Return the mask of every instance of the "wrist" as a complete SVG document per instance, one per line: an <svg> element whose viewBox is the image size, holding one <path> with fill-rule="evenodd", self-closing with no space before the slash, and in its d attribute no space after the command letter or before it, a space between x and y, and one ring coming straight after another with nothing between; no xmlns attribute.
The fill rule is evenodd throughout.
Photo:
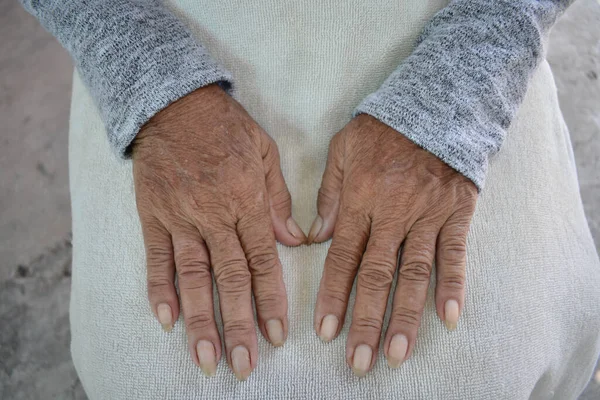
<svg viewBox="0 0 600 400"><path fill-rule="evenodd" d="M159 135L161 140L170 140L168 135L176 135L181 138L181 133L189 131L186 127L193 123L196 115L200 115L219 104L228 94L217 82L209 85L199 88L173 102L153 116L140 130L131 144L131 153L134 158L141 148L145 148L146 143L153 142Z"/></svg>

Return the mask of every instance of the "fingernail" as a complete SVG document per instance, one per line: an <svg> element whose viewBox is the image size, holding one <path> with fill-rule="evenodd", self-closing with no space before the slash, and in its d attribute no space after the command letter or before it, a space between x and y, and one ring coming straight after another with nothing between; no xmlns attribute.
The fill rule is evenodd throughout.
<svg viewBox="0 0 600 400"><path fill-rule="evenodd" d="M286 222L286 226L289 232L294 238L301 239L303 242L306 241L306 237L303 231L292 217L289 217Z"/></svg>
<svg viewBox="0 0 600 400"><path fill-rule="evenodd" d="M237 379L241 381L245 381L252 372L250 361L250 356L248 351L245 347L240 345L236 347L232 350L231 356L233 371Z"/></svg>
<svg viewBox="0 0 600 400"><path fill-rule="evenodd" d="M313 222L313 223L310 230L308 238L308 244L312 244L315 238L317 237L321 230L323 225L323 219L319 216L317 216Z"/></svg>
<svg viewBox="0 0 600 400"><path fill-rule="evenodd" d="M157 313L160 324L161 323L162 327L165 332L169 332L173 329L172 312L171 308L168 304L164 303L158 305L157 309Z"/></svg>
<svg viewBox="0 0 600 400"><path fill-rule="evenodd" d="M452 331L456 329L459 317L459 306L457 300L448 300L445 304L445 324L448 330Z"/></svg>
<svg viewBox="0 0 600 400"><path fill-rule="evenodd" d="M392 339L389 346L388 357L388 365L392 368L398 368L404 360L406 356L408 345L408 341L405 335L399 334L395 334Z"/></svg>
<svg viewBox="0 0 600 400"><path fill-rule="evenodd" d="M353 361L353 366L352 368L355 375L359 377L363 377L366 375L371 364L372 356L372 352L371 347L365 344L357 346L354 352Z"/></svg>
<svg viewBox="0 0 600 400"><path fill-rule="evenodd" d="M338 320L336 316L332 315L328 315L323 318L320 329L319 336L324 342L330 342L334 337L337 331L338 325Z"/></svg>
<svg viewBox="0 0 600 400"><path fill-rule="evenodd" d="M217 367L215 350L213 345L211 342L204 340L200 340L197 344L196 348L200 366L201 369L204 374L209 377L215 376Z"/></svg>
<svg viewBox="0 0 600 400"><path fill-rule="evenodd" d="M271 342L275 347L281 347L284 343L284 337L283 326L281 321L277 319L273 319L266 322L266 329L268 337Z"/></svg>

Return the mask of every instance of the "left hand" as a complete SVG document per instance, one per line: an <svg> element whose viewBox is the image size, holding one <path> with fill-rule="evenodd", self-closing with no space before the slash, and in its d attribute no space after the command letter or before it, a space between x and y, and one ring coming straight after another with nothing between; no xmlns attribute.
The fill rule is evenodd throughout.
<svg viewBox="0 0 600 400"><path fill-rule="evenodd" d="M464 303L466 240L477 197L477 188L471 181L396 131L368 115L360 114L332 138L326 167L318 197L318 215L309 234L309 242L322 242L334 236L326 259L315 310L314 327L321 339L327 341L334 339L342 328L354 279L358 273L356 299L346 349L346 360L357 376L364 376L375 364L389 292L398 263L399 250L403 244L398 277L391 316L384 342L384 352L391 367L397 368L412 353L426 300L434 258L436 262L436 307L438 315L450 330L455 329Z"/></svg>

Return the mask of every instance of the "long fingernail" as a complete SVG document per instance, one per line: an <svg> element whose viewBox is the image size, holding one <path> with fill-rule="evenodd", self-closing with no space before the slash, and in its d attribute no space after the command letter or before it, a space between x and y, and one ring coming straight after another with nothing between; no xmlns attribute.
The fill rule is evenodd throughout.
<svg viewBox="0 0 600 400"><path fill-rule="evenodd" d="M196 344L196 349L199 360L200 367L202 371L206 376L210 377L215 376L216 372L217 365L216 360L216 355L214 345L210 342L205 340L201 340Z"/></svg>
<svg viewBox="0 0 600 400"><path fill-rule="evenodd" d="M320 232L322 228L323 224L323 219L319 216L317 215L311 227L308 238L308 244L312 244L313 242Z"/></svg>
<svg viewBox="0 0 600 400"><path fill-rule="evenodd" d="M357 346L354 352L353 360L353 364L352 368L355 375L359 377L362 377L366 375L371 364L372 358L372 352L371 347L365 344Z"/></svg>
<svg viewBox="0 0 600 400"><path fill-rule="evenodd" d="M172 311L170 306L166 303L162 303L157 306L157 313L160 324L161 323L162 327L165 332L169 332L173 329Z"/></svg>
<svg viewBox="0 0 600 400"><path fill-rule="evenodd" d="M281 347L284 343L284 337L283 326L281 321L277 319L273 319L266 322L266 329L268 337L270 341L275 347Z"/></svg>
<svg viewBox="0 0 600 400"><path fill-rule="evenodd" d="M306 242L306 236L302 230L296 222L296 221L291 217L287 219L286 224L288 231L294 238L302 240L302 242Z"/></svg>
<svg viewBox="0 0 600 400"><path fill-rule="evenodd" d="M338 320L336 316L332 315L328 315L323 318L320 329L319 333L319 337L325 342L330 342L334 338L338 328Z"/></svg>
<svg viewBox="0 0 600 400"><path fill-rule="evenodd" d="M399 334L395 334L390 342L388 354L388 365L392 368L398 368L404 360L406 356L408 345L408 341L405 335Z"/></svg>
<svg viewBox="0 0 600 400"><path fill-rule="evenodd" d="M245 381L252 372L250 360L250 355L248 350L243 346L236 346L232 351L231 356L233 371L237 379L241 381Z"/></svg>
<svg viewBox="0 0 600 400"><path fill-rule="evenodd" d="M459 306L457 300L448 300L445 304L445 324L448 330L452 331L456 329L459 317Z"/></svg>

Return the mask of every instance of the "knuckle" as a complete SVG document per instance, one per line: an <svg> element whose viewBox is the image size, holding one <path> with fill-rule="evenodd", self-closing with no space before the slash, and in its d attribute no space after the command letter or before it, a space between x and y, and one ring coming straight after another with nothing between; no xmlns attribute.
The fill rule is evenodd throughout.
<svg viewBox="0 0 600 400"><path fill-rule="evenodd" d="M271 290L262 290L254 295L256 308L264 312L276 311L282 308L287 308L287 303L284 295L279 291L275 289Z"/></svg>
<svg viewBox="0 0 600 400"><path fill-rule="evenodd" d="M172 254L171 250L160 244L151 242L147 244L147 263L149 267L165 265L172 262Z"/></svg>
<svg viewBox="0 0 600 400"><path fill-rule="evenodd" d="M179 269L183 271L192 270L205 270L209 268L207 262L203 260L199 259L198 254L192 251L184 251L176 253L175 257L175 261L176 265Z"/></svg>
<svg viewBox="0 0 600 400"><path fill-rule="evenodd" d="M210 270L205 267L186 266L181 268L180 268L178 272L179 284L180 289L184 290L199 289L211 286L212 282Z"/></svg>
<svg viewBox="0 0 600 400"><path fill-rule="evenodd" d="M441 244L442 248L446 251L455 252L459 253L460 252L465 252L466 250L466 245L464 240L453 236L451 236L451 237L443 239Z"/></svg>
<svg viewBox="0 0 600 400"><path fill-rule="evenodd" d="M209 328L214 324L213 314L206 310L204 311L198 312L193 315L186 317L185 320L186 329L189 331L195 331L200 332L204 331Z"/></svg>
<svg viewBox="0 0 600 400"><path fill-rule="evenodd" d="M148 286L152 288L161 288L170 286L172 284L172 280L165 276L152 274L148 276Z"/></svg>
<svg viewBox="0 0 600 400"><path fill-rule="evenodd" d="M465 289L465 276L464 271L460 270L461 271L446 272L439 277L437 285L441 288L445 290L461 291Z"/></svg>
<svg viewBox="0 0 600 400"><path fill-rule="evenodd" d="M279 262L276 252L270 248L259 247L247 250L247 258L248 264L253 273L258 276L263 275L269 275L278 272Z"/></svg>
<svg viewBox="0 0 600 400"><path fill-rule="evenodd" d="M175 259L176 265L180 273L185 273L199 271L208 271L209 267L208 262L199 258L198 255L194 254L192 252L183 254L181 253L177 255Z"/></svg>
<svg viewBox="0 0 600 400"><path fill-rule="evenodd" d="M402 325L414 327L418 327L420 323L420 312L406 307L398 306L393 309L391 318L393 319L394 323Z"/></svg>
<svg viewBox="0 0 600 400"><path fill-rule="evenodd" d="M418 261L408 261L402 265L399 272L400 278L401 278L407 281L422 282L429 281L431 274L431 264Z"/></svg>
<svg viewBox="0 0 600 400"><path fill-rule="evenodd" d="M317 207L319 208L332 205L336 203L338 199L339 193L339 187L333 188L328 187L330 186L321 186L318 191L317 200Z"/></svg>
<svg viewBox="0 0 600 400"><path fill-rule="evenodd" d="M347 271L349 267L354 268L360 263L362 256L356 247L350 245L344 244L331 245L328 253L327 258L332 267L337 268L341 270ZM343 240L341 241L346 243L349 241L341 239Z"/></svg>
<svg viewBox="0 0 600 400"><path fill-rule="evenodd" d="M464 240L452 237L441 240L440 252L439 256L443 262L455 264L460 264L464 263L466 256L466 244Z"/></svg>
<svg viewBox="0 0 600 400"><path fill-rule="evenodd" d="M242 337L247 338L249 333L254 331L254 321L245 319L237 319L233 320L224 322L223 327L224 332L226 336L230 337Z"/></svg>
<svg viewBox="0 0 600 400"><path fill-rule="evenodd" d="M419 263L427 265L430 265L432 260L434 259L435 249L435 240L431 240L431 238L417 236L410 244L405 247L402 254L402 258L408 262Z"/></svg>
<svg viewBox="0 0 600 400"><path fill-rule="evenodd" d="M375 317L371 316L365 316L357 318L353 318L352 326L354 330L361 332L366 331L380 331L382 326L383 322L382 318Z"/></svg>
<svg viewBox="0 0 600 400"><path fill-rule="evenodd" d="M233 262L229 264L227 263L215 273L215 280L220 289L220 290L228 292L244 291L250 288L251 275L248 269L240 262Z"/></svg>
<svg viewBox="0 0 600 400"><path fill-rule="evenodd" d="M163 294L172 290L173 284L168 278L164 277L149 277L147 283L148 297L151 298Z"/></svg>
<svg viewBox="0 0 600 400"><path fill-rule="evenodd" d="M270 205L274 210L278 211L287 211L291 206L291 196L286 188L281 188L275 192L270 194Z"/></svg>
<svg viewBox="0 0 600 400"><path fill-rule="evenodd" d="M389 244L377 239L371 238L369 243L369 247L362 258L362 264L365 266L370 266L379 269L394 272L397 267L398 249L394 244Z"/></svg>
<svg viewBox="0 0 600 400"><path fill-rule="evenodd" d="M177 273L179 280L179 284L180 288L191 289L197 287L203 287L211 283L211 277L210 268L208 262L199 257L198 253L195 248L186 246L180 250L175 252L175 261Z"/></svg>
<svg viewBox="0 0 600 400"><path fill-rule="evenodd" d="M370 265L359 270L357 284L361 287L374 291L381 291L389 288L393 280L394 268L390 262L382 262L383 264Z"/></svg>

